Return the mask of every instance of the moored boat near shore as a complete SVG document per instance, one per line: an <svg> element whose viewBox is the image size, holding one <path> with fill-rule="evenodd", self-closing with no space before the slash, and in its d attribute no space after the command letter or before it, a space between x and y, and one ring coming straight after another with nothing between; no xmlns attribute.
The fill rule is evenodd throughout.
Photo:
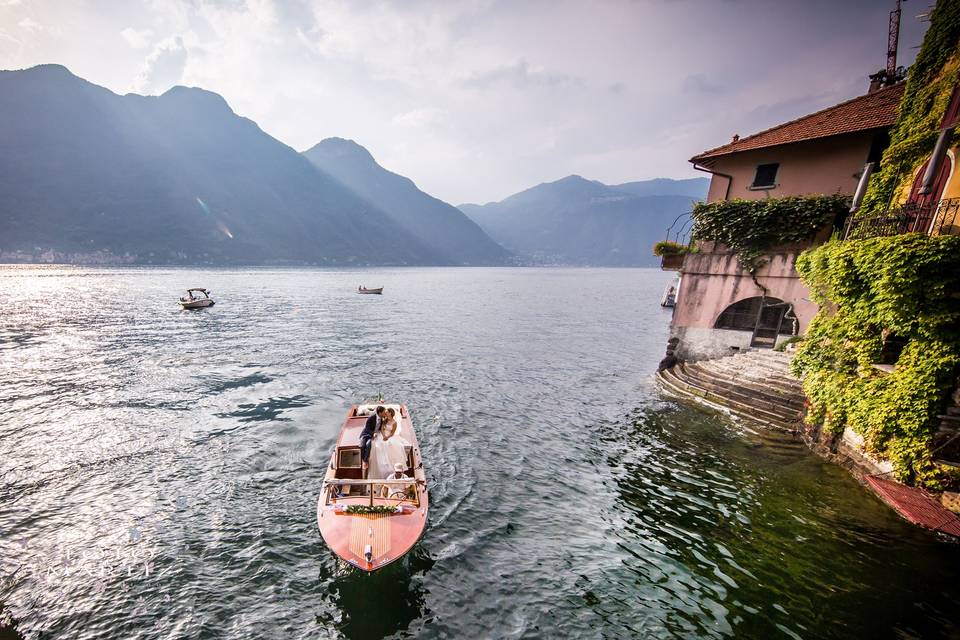
<svg viewBox="0 0 960 640"><path fill-rule="evenodd" d="M403 479L365 478L361 463L360 436L367 419L376 409L375 403L352 406L344 421L327 470L317 506L317 520L321 535L328 547L342 560L367 572L375 571L403 557L419 540L425 531L428 508L428 495L425 472L411 418L405 405L382 404L395 410L399 427L395 434L405 440L406 466Z"/></svg>

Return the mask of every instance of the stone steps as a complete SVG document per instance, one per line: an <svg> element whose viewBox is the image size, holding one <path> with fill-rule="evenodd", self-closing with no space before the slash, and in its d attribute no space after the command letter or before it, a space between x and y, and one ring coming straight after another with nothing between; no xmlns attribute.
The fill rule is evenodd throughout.
<svg viewBox="0 0 960 640"><path fill-rule="evenodd" d="M720 361L712 361L709 370L716 375L725 377L733 381L744 380L774 390L777 395L802 395L803 391L800 382L794 378L786 378L775 373L754 369L747 366Z"/></svg>
<svg viewBox="0 0 960 640"><path fill-rule="evenodd" d="M685 364L685 369L706 380L725 387L741 388L750 395L778 406L784 406L800 412L803 408L803 398L798 396L799 390L787 390L774 385L766 384L764 380L760 380L744 375L730 375L718 370L712 369L699 363Z"/></svg>
<svg viewBox="0 0 960 640"><path fill-rule="evenodd" d="M790 355L771 351L747 351L714 360L682 363L658 373L658 377L663 386L678 395L725 408L742 417L779 429L795 432L801 427L804 398L800 382L789 373Z"/></svg>
<svg viewBox="0 0 960 640"><path fill-rule="evenodd" d="M670 392L678 397L700 401L715 408L726 410L743 418L787 431L794 431L796 427L789 423L783 422L779 416L770 415L763 411L692 385L677 376L674 370L668 369L657 373L660 383Z"/></svg>
<svg viewBox="0 0 960 640"><path fill-rule="evenodd" d="M688 383L724 397L730 398L753 408L762 410L771 415L777 417L784 422L792 422L799 412L792 408L775 400L772 401L756 393L742 384L732 383L716 382L707 375L700 374L687 368L689 366L681 364L679 368L680 375L684 377Z"/></svg>

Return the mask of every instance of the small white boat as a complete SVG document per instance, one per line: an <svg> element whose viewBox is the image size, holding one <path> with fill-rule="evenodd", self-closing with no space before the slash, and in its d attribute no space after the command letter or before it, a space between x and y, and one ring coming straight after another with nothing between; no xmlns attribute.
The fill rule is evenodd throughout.
<svg viewBox="0 0 960 640"><path fill-rule="evenodd" d="M204 288L191 288L187 290L187 295L179 299L179 303L183 309L195 309L209 307L215 304L214 300L210 298L209 291Z"/></svg>
<svg viewBox="0 0 960 640"><path fill-rule="evenodd" d="M361 285L358 289L358 293L363 294L376 294L378 295L383 293L383 287L377 288L366 288Z"/></svg>
<svg viewBox="0 0 960 640"><path fill-rule="evenodd" d="M677 287L674 285L669 285L665 290L661 300L661 307L675 307L676 303L676 293Z"/></svg>

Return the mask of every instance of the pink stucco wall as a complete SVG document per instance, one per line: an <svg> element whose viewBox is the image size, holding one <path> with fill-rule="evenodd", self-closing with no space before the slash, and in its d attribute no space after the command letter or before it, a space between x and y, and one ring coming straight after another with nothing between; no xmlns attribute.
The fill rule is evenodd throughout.
<svg viewBox="0 0 960 640"><path fill-rule="evenodd" d="M793 195L832 194L836 193L851 194L855 191L858 180L857 174L865 164L874 133L869 131L737 153L715 159L710 166L712 170L733 175L729 198L755 199ZM754 179L757 164L780 163L776 181L778 186L769 190L753 190L749 188ZM708 193L708 202L724 199L728 179L714 175Z"/></svg>
<svg viewBox="0 0 960 640"><path fill-rule="evenodd" d="M740 268L736 255L725 251L696 253L685 256L681 282L673 317L673 327L712 328L721 312L734 302L763 294L749 274ZM785 247L768 255L769 262L757 271L757 281L769 290L766 295L780 299L793 305L793 310L799 321L799 332L803 334L817 310L816 305L809 301L809 291L803 284L795 270L796 257L802 249L798 247Z"/></svg>
<svg viewBox="0 0 960 640"><path fill-rule="evenodd" d="M757 199L798 195L853 193L876 132L867 131L737 153L714 160L709 168L732 176L728 198ZM681 272L682 276L671 326L674 337L683 335L680 352L699 357L720 355L731 347L726 344L736 332L713 330L717 318L729 305L744 299L765 294L748 273L741 269L736 256L723 247L701 242L698 253L686 254ZM795 269L796 258L803 249L826 240L830 230L826 230L807 244L775 248L767 255L768 263L757 272L756 280L767 289L766 295L790 303L799 325L799 333L805 332L817 309ZM768 190L750 190L758 164L779 163L775 187ZM727 178L714 175L708 194L708 202L723 200L727 194ZM714 332L724 340L715 340Z"/></svg>

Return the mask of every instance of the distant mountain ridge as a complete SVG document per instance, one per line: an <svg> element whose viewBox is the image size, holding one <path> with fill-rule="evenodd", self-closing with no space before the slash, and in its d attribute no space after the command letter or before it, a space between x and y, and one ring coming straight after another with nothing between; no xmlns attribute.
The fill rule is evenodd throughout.
<svg viewBox="0 0 960 640"><path fill-rule="evenodd" d="M528 264L560 264L586 266L655 266L659 261L651 255L652 244L663 239L667 229L678 216L689 211L694 203L706 197L709 180L705 178L682 180L657 179L610 186L575 174L556 181L535 186L500 201L483 205L463 204L459 208L482 227L489 235Z"/></svg>
<svg viewBox="0 0 960 640"><path fill-rule="evenodd" d="M443 238L433 237L426 243L407 225L417 226L414 214L402 223L289 147L263 132L254 122L236 115L221 96L198 88L175 87L160 96L120 95L81 79L60 65L44 65L25 70L0 72L0 202L0 261L126 262L152 264L196 264L439 265L467 263L433 248L443 244ZM458 211L452 213L477 232L471 242L488 250L484 265L506 254ZM458 236L448 239L451 245L463 240Z"/></svg>
<svg viewBox="0 0 960 640"><path fill-rule="evenodd" d="M456 208L423 192L408 178L389 171L380 166L367 149L353 141L340 138L327 138L302 154L313 164L390 216L411 232L432 250L451 264L503 264L510 254L496 243L474 222Z"/></svg>

